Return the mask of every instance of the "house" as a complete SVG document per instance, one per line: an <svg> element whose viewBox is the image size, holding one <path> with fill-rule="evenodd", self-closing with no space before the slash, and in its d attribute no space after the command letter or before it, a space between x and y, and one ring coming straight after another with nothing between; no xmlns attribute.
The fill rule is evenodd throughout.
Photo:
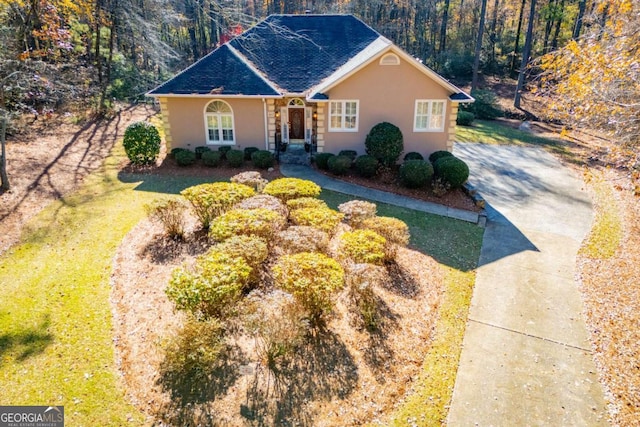
<svg viewBox="0 0 640 427"><path fill-rule="evenodd" d="M404 135L404 153L414 151L426 155L437 150L451 150L455 135L455 122L459 103L474 102L471 97L352 15L272 15L237 37L219 47L171 79L148 93L160 102L168 147L193 148L204 145L212 146L230 145L240 149L251 146L272 150L276 150L276 140L291 144L314 144L318 152L338 152L347 148L365 154L364 140L372 127L384 121L396 124Z"/></svg>

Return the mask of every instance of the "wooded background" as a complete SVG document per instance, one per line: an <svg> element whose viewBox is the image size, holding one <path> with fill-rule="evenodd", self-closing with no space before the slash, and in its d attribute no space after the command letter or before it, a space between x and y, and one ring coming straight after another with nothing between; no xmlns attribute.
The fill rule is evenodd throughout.
<svg viewBox="0 0 640 427"><path fill-rule="evenodd" d="M640 66L639 59L640 21L637 0L266 0L260 2L253 0L0 0L0 111L46 114L63 106L104 112L114 100L140 100L145 92L231 38L237 36L263 18L273 13L352 13L444 76L461 85L471 82L478 88L478 76L517 77L520 70L528 72L520 75L521 86L535 79L535 90L555 97L549 113L558 117L564 112L567 120L593 116L594 110L583 111L577 118L574 110L600 100L608 109L614 104L625 119L616 124L602 118L589 123L614 131L618 123L635 129L631 136L624 132L618 133L628 141L637 141L639 124ZM591 90L596 78L604 82L595 93ZM571 98L578 92L583 95L576 106Z"/></svg>

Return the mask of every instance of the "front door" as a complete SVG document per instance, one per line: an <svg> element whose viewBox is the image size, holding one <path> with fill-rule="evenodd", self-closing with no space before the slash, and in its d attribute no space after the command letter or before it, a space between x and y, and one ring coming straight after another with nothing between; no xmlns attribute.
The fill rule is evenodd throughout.
<svg viewBox="0 0 640 427"><path fill-rule="evenodd" d="M295 108L289 107L288 111L289 119L289 140L292 142L304 141L305 137L305 108Z"/></svg>

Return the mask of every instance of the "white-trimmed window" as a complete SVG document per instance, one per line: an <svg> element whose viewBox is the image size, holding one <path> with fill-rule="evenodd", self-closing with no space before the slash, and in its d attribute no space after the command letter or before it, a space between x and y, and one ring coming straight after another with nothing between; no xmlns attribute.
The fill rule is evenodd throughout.
<svg viewBox="0 0 640 427"><path fill-rule="evenodd" d="M354 132L358 131L358 119L359 101L355 100L337 100L335 101L330 101L329 110L329 131Z"/></svg>
<svg viewBox="0 0 640 427"><path fill-rule="evenodd" d="M414 127L414 132L430 132L443 131L444 129L445 115L445 109L446 101L442 100L416 100L415 104Z"/></svg>
<svg viewBox="0 0 640 427"><path fill-rule="evenodd" d="M207 137L207 144L226 145L231 145L235 144L235 138L233 112L228 103L220 100L214 100L207 105L205 111L205 121Z"/></svg>

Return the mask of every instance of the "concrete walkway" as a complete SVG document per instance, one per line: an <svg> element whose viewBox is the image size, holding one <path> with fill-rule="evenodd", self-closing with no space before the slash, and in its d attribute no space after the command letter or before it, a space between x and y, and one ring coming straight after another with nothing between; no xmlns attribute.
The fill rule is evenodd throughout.
<svg viewBox="0 0 640 427"><path fill-rule="evenodd" d="M550 155L540 149L509 146L492 146L477 144L457 144L454 153L469 163L472 172L471 183L480 191L487 203L487 223L457 378L448 419L448 426L607 426L606 406L594 363L583 316L583 304L574 278L577 252L592 223L593 215L589 198L582 188L582 183Z"/></svg>
<svg viewBox="0 0 640 427"><path fill-rule="evenodd" d="M478 224L481 219L480 224L484 224L484 218L476 212L452 208L437 204L419 200L383 191L367 188L335 179L318 172L314 169L310 167L302 165L286 164L280 164L280 171L284 176L305 179L312 181L325 189L366 199L377 202L404 207L415 210L456 219Z"/></svg>

